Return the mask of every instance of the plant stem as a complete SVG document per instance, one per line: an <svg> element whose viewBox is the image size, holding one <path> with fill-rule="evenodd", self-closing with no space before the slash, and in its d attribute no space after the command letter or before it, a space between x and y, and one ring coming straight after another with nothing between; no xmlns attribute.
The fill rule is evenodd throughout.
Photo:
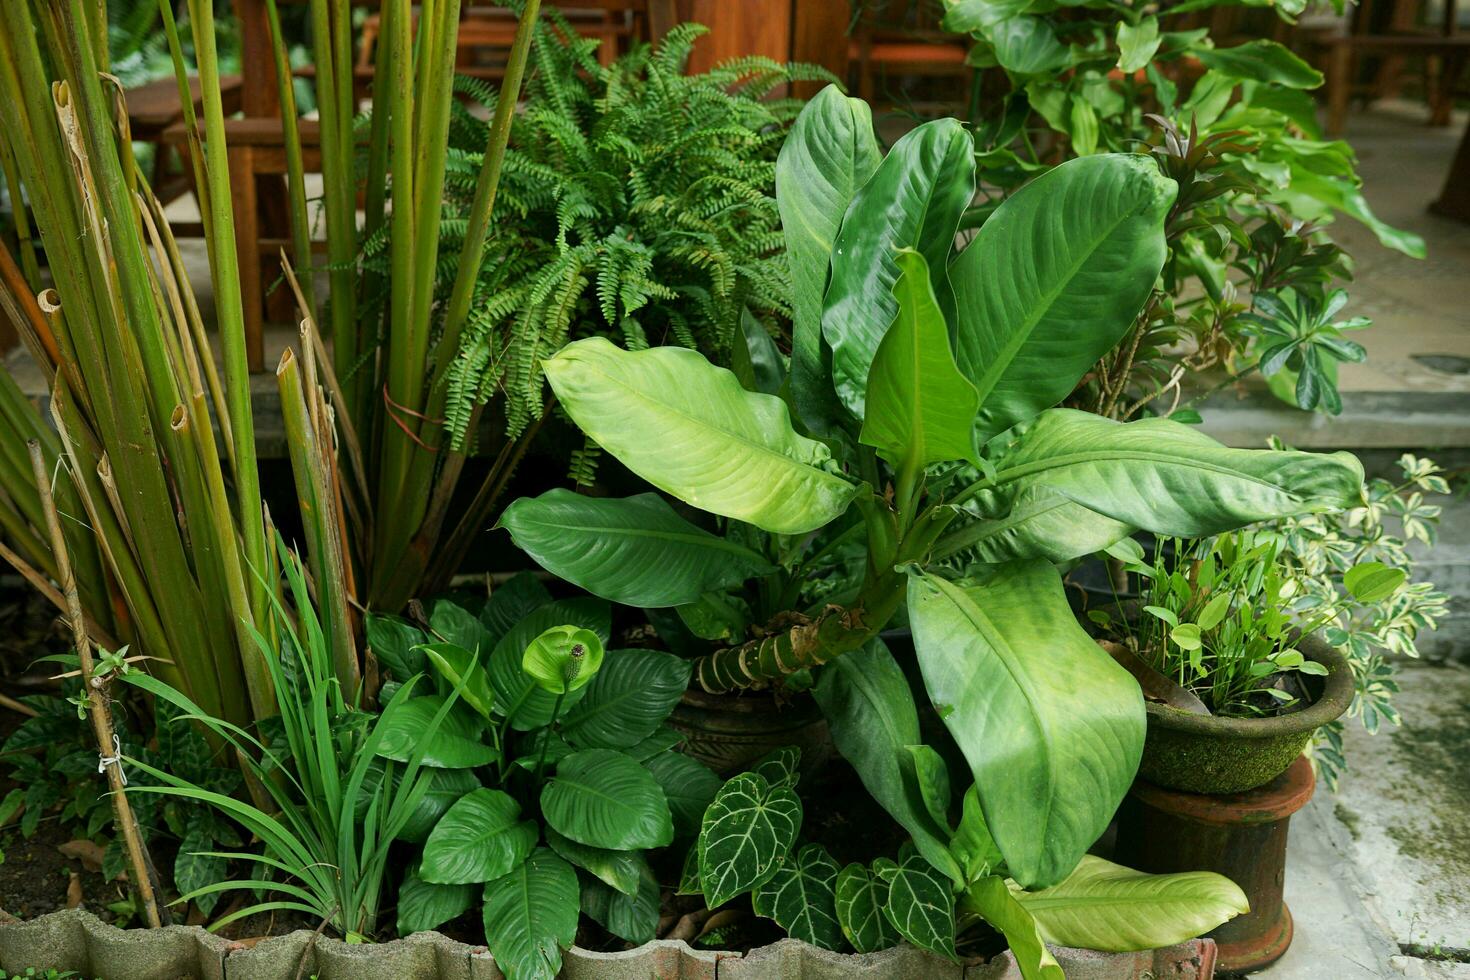
<svg viewBox="0 0 1470 980"><path fill-rule="evenodd" d="M65 597L68 623L79 659L82 684L100 755L104 762L111 793L116 825L125 842L134 880L150 927L157 928L163 924L149 872L144 843L125 791L125 785L106 695L107 686L104 679L94 677L92 656L83 612L53 496L50 490L50 478L39 442L31 440L28 447L37 487L46 515L46 522L60 578L60 588Z"/></svg>
<svg viewBox="0 0 1470 980"><path fill-rule="evenodd" d="M543 738L534 772L533 785L539 785L543 774L545 760L552 731L558 719L565 696L565 691L557 695L553 705L551 717L545 730L545 738Z"/></svg>

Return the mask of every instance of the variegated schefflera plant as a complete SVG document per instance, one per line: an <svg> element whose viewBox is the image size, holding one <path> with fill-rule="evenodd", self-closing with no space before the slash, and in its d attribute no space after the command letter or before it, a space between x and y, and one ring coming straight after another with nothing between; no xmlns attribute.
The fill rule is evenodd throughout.
<svg viewBox="0 0 1470 980"><path fill-rule="evenodd" d="M1041 940L1115 951L1178 942L1244 910L1243 895L1222 877L1147 877L1085 858L1132 782L1143 744L1146 720L1139 686L1080 629L1065 600L1059 570L1139 532L1200 537L1280 516L1349 506L1361 499L1362 467L1351 455L1227 449L1192 428L1160 417L1125 423L1055 406L1122 336L1150 295L1166 255L1162 230L1177 189L1147 155L1101 154L1065 162L1010 197L961 248L956 231L974 192L973 141L954 119L922 124L881 154L866 105L829 88L808 104L778 160L778 196L793 280L795 320L790 361L754 329L732 373L685 349L624 351L598 338L573 343L544 365L562 407L596 443L660 492L607 500L554 491L512 504L501 523L544 568L608 600L651 609L650 619L706 626L710 610L735 622L728 644L698 656L693 677L711 693L812 680L838 745L873 795L911 835L919 867L937 877L956 904L907 939L952 955L956 927L981 917L1005 934L1030 977L1053 971ZM921 752L916 706L901 669L876 636L905 607L927 696L966 760L969 779L954 785L938 754ZM860 547L861 582L812 601L803 587L850 547ZM712 516L696 524L674 510L666 496Z"/></svg>

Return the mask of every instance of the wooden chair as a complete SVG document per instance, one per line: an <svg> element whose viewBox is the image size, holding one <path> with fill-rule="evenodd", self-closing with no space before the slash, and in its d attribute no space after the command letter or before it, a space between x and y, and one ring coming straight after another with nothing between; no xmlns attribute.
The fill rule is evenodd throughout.
<svg viewBox="0 0 1470 980"><path fill-rule="evenodd" d="M855 65L858 78L858 93L866 101L873 102L875 93L875 74L907 76L969 76L974 71L966 62L970 44L967 39L939 29L940 5L929 0L917 0L911 11L905 11L904 23L885 23L878 20L871 10L865 10L859 19L849 44L849 63Z"/></svg>
<svg viewBox="0 0 1470 980"><path fill-rule="evenodd" d="M149 184L160 201L166 204L192 189L193 180L190 169L180 153L181 147L163 140L163 133L171 127L184 121L184 110L177 81L172 76L126 89L124 93L130 134L132 141L153 145L154 155L149 176ZM239 75L221 76L220 85L223 108L226 116L241 110L242 81ZM190 76L190 93L195 113L202 113L202 97L197 76ZM179 172L170 171L170 160L176 157L180 160Z"/></svg>
<svg viewBox="0 0 1470 980"><path fill-rule="evenodd" d="M263 227L280 226L280 222L265 223L259 176L282 176L288 172L281 119L255 117L225 120L225 130L233 205L248 365L252 372L264 371L265 286L278 274L280 249L291 247L288 238L261 235ZM319 121L303 117L298 122L304 171L319 172L321 165ZM163 143L181 148L188 144L186 126L181 122L167 128L160 136ZM202 226L197 223L173 223L173 231L177 237L202 237Z"/></svg>
<svg viewBox="0 0 1470 980"><path fill-rule="evenodd" d="M1425 58L1425 73L1431 125L1448 125L1456 87L1470 52L1470 35L1458 35L1456 0L1445 0L1442 21L1434 28L1417 28L1417 5L1411 0L1393 0L1394 6L1386 12L1375 9L1374 0L1368 0L1354 8L1347 32L1325 38L1328 111L1326 128L1329 135L1340 135L1351 97L1359 87L1354 84L1360 59L1365 56L1381 60L1380 70L1368 90L1376 97L1397 90L1401 64L1406 57Z"/></svg>

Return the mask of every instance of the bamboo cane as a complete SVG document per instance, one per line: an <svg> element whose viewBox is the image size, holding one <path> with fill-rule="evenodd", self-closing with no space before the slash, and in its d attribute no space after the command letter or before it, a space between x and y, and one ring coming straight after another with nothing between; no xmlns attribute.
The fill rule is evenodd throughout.
<svg viewBox="0 0 1470 980"><path fill-rule="evenodd" d="M119 745L108 707L106 679L96 677L83 613L53 497L45 461L40 444L32 439L28 444L38 491L46 513L46 522L60 575L60 586L66 600L68 621L80 663L82 681L101 760L99 767L105 769L110 787L116 824L125 844L132 870L133 880L144 906L145 915L150 927L159 928L162 923L148 868L150 863L140 831L125 792L125 778L122 771Z"/></svg>

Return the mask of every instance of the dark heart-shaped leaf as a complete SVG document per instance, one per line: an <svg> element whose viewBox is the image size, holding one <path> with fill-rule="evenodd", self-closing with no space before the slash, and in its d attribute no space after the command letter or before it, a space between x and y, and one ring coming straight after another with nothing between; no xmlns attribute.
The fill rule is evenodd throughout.
<svg viewBox="0 0 1470 980"><path fill-rule="evenodd" d="M752 900L756 914L773 919L792 937L829 950L840 950L844 944L843 932L839 924L835 904L835 888L840 867L820 844L808 844L782 862L770 878L754 890Z"/></svg>
<svg viewBox="0 0 1470 980"><path fill-rule="evenodd" d="M863 864L854 862L841 869L836 880L834 901L836 913L843 935L858 953L868 953L888 948L897 944L899 937L883 910L887 902L888 886L884 880L874 875Z"/></svg>
<svg viewBox="0 0 1470 980"><path fill-rule="evenodd" d="M773 786L758 773L742 773L726 782L704 814L699 841L699 876L709 907L714 908L769 879L793 846L802 821L802 806L794 791L787 785Z"/></svg>

